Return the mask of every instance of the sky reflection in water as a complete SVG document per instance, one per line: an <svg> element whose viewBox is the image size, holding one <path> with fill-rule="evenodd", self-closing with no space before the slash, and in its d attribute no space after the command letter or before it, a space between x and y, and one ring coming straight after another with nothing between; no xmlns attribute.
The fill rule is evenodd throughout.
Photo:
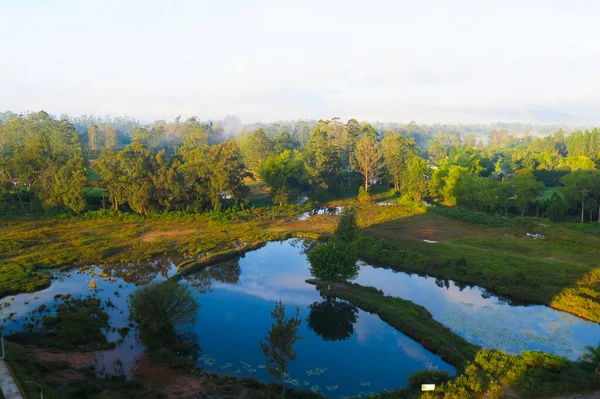
<svg viewBox="0 0 600 399"><path fill-rule="evenodd" d="M270 243L240 259L209 267L203 271L185 278L184 282L193 285L202 304L198 321L192 328L197 335L202 349L200 364L208 371L271 380L264 367L265 359L258 342L265 337L272 321L270 314L276 300L282 299L290 315L299 305L302 319L301 334L304 338L296 343L297 360L292 362L287 383L300 388L317 390L330 397L357 395L405 386L409 374L422 368L437 368L454 372L453 368L415 342L380 320L377 316L366 313L343 301L325 301L313 286L304 282L310 276L302 240L289 240L282 243ZM538 349L577 359L586 345L596 344L600 333L600 325L542 306L513 306L477 287L460 288L451 282L375 268L363 264L357 283L382 289L387 295L399 296L426 307L436 319L470 341L485 347L502 349L514 353L527 349ZM103 270L118 278L111 281L75 271L56 273L60 277L48 289L32 294L18 294L10 307L1 309L0 317L4 318L11 312L16 312L15 321L4 321L4 332L15 331L23 324L25 315L45 303L53 308L55 294L90 295L89 280L95 278L100 289L96 295L103 300L110 298L117 308L108 308L111 326L122 327L128 324L127 295L135 289L135 282L142 284L155 280L163 280L177 272L173 264L165 259L144 264L107 267ZM115 372L115 360L123 361L123 371L129 375L143 348L131 331L123 344L113 351L97 353L98 367L108 372ZM109 339L118 340L118 333L109 333Z"/></svg>

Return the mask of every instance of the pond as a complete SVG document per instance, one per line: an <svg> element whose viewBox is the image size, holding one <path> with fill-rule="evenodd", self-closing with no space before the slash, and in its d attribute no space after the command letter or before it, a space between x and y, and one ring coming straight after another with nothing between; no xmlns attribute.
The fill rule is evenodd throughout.
<svg viewBox="0 0 600 399"><path fill-rule="evenodd" d="M290 317L298 306L303 321L299 331L303 338L296 343L297 360L291 362L287 383L298 388L318 391L329 397L355 396L406 386L408 376L413 372L425 368L455 371L452 367L414 341L380 320L378 316L369 314L344 301L323 299L315 288L304 281L310 277L305 252L312 242L299 240L270 243L244 257L208 267L200 272L186 277L180 282L193 287L201 304L198 320L191 328L198 338L203 353L198 363L207 371L271 381L264 365L266 361L259 344L266 335L272 322L270 314L276 301L281 298ZM600 325L544 306L516 306L477 287L465 286L449 281L398 272L361 263L360 273L356 283L377 287L387 294L404 298L426 307L436 319L470 341L487 348L499 348L515 354L525 349L538 349L576 359L580 356L585 345L596 345L600 334ZM1 300L11 302L10 306L1 310L0 317L4 318L4 334L20 329L28 313L45 303L53 311L56 303L54 294L70 293L74 296L90 296L89 281L95 278L99 289L94 295L104 300L110 299L116 307L107 309L112 327L128 326L127 296L139 284L166 279L176 273L176 268L167 258L144 264L117 265L55 273L56 279L48 289L32 294L23 294ZM95 358L101 373L117 373L122 370L127 376L144 349L132 330L115 350L98 352ZM119 333L109 332L109 337L113 342L120 338ZM11 320L5 320L9 313L17 313Z"/></svg>
<svg viewBox="0 0 600 399"><path fill-rule="evenodd" d="M600 338L600 324L584 320L568 313L559 311L543 305L516 305L510 301L490 294L485 289L475 286L469 286L452 281L394 271L386 268L374 267L361 262L360 275L354 282L366 286L373 286L382 290L384 294L404 298L427 308L434 318L467 340L485 348L494 348L517 354L524 350L539 350L563 356L577 361L583 353L586 345L596 346Z"/></svg>
<svg viewBox="0 0 600 399"><path fill-rule="evenodd" d="M302 320L300 334L303 338L296 343L297 360L291 362L287 384L296 388L317 391L329 397L357 396L406 386L409 374L425 368L445 370L454 375L455 369L414 341L380 320L378 316L364 312L344 301L323 299L313 285L304 282L310 276L304 249L304 242L300 240L289 240L281 243L276 242L249 253L243 258L208 267L203 271L185 278L182 283L190 284L197 293L201 306L197 323L192 327L202 349L199 365L207 371L271 381L265 367L265 357L260 347L260 341L264 339L272 323L271 312L277 299L282 299L289 317L299 307ZM4 321L4 333L19 330L30 312L44 304L53 312L58 302L53 299L55 294L69 293L75 297L93 294L105 301L109 299L116 306L107 308L111 325L118 328L129 325L126 296L134 290L136 282L142 284L155 280L163 280L176 272L174 265L168 262L155 262L143 265L125 265L55 273L57 278L48 289L31 294L17 294L9 307L2 310L3 319L11 312L17 313L12 319ZM96 353L96 363L102 374L124 372L127 376L144 350L132 331L116 349ZM98 291L90 291L89 283L92 278L97 281ZM121 337L111 332L108 337L114 342ZM96 275L102 272L112 278L103 278Z"/></svg>
<svg viewBox="0 0 600 399"><path fill-rule="evenodd" d="M74 298L93 296L103 300L103 307L109 316L109 325L116 328L105 331L109 342L117 342L124 338L114 349L97 351L93 362L100 377L109 374L124 374L129 378L137 361L143 353L144 347L137 338L136 332L132 328L123 338L116 329L129 326L127 303L127 296L136 289L136 284L143 284L153 281L162 281L176 273L177 269L168 259L159 259L152 262L106 266L102 269L94 267L64 272L52 272L53 280L51 286L41 291L4 297L1 301L10 303L9 307L3 307L0 311L0 319L3 334L7 335L13 332L23 331L23 324L31 321L26 318L40 315L37 311L41 305L47 305L43 315L55 314L57 306L63 301L54 295L70 294ZM97 281L97 290L90 290L89 285L91 280ZM105 306L107 299L115 306ZM112 277L100 277L101 272Z"/></svg>
<svg viewBox="0 0 600 399"><path fill-rule="evenodd" d="M345 301L333 300L328 301L320 296L314 286L305 282L310 276L302 240L289 240L281 243L270 243L258 250L247 253L243 259L212 266L190 277L188 282L196 287L202 306L198 322L194 329L203 350L201 364L208 371L252 377L262 380L271 380L265 368L265 359L259 344L273 323L270 315L276 300L281 299L286 306L287 313L291 316L297 306L303 321L299 334L304 337L296 343L297 360L291 362L287 383L299 388L315 390L332 397L359 395L406 386L408 376L415 371L427 368L435 368L455 373L454 369L413 340L400 333L374 315L362 311Z"/></svg>

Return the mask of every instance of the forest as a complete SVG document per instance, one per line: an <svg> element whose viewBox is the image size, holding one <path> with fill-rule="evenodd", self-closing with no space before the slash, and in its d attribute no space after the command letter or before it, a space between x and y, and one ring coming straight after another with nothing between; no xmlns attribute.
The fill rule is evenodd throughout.
<svg viewBox="0 0 600 399"><path fill-rule="evenodd" d="M229 116L219 121L203 121L195 117L144 124L132 118L54 117L42 111L23 115L6 112L0 115L0 213L14 215L32 213L78 213L100 210L126 211L141 214L173 211L195 213L249 208L249 184L260 178L269 188L274 205L285 205L304 195L322 201L343 196L349 187L359 187L359 199L369 201L373 185L401 193L401 201L431 203L501 216L509 215L547 217L553 221L576 220L583 222L598 221L600 205L600 129L566 131L561 127L550 133L551 126L538 127L519 124L471 125L430 125L358 122L355 118L344 122L337 118L315 121L297 121L243 125L238 118Z"/></svg>

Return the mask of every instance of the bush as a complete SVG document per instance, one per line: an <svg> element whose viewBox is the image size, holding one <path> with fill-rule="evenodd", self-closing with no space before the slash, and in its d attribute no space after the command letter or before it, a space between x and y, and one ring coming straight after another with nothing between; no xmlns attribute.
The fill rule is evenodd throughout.
<svg viewBox="0 0 600 399"><path fill-rule="evenodd" d="M365 189L362 185L359 189L359 192L357 198L360 202L371 202L372 200L372 198L370 194Z"/></svg>
<svg viewBox="0 0 600 399"><path fill-rule="evenodd" d="M410 375L409 378L408 384L410 388L418 389L420 390L422 384L434 384L439 385L443 383L448 381L450 377L447 371L431 370L420 370Z"/></svg>
<svg viewBox="0 0 600 399"><path fill-rule="evenodd" d="M353 241L356 237L357 233L357 228L356 213L354 209L350 208L344 208L341 213L339 221L337 228L335 232L335 236L339 241L349 242Z"/></svg>
<svg viewBox="0 0 600 399"><path fill-rule="evenodd" d="M129 308L132 319L139 324L140 336L147 346L151 349L165 345L171 346L177 343L175 325L195 322L198 310L200 306L191 288L186 285L181 285L171 281L160 283L154 283L139 288L129 296Z"/></svg>

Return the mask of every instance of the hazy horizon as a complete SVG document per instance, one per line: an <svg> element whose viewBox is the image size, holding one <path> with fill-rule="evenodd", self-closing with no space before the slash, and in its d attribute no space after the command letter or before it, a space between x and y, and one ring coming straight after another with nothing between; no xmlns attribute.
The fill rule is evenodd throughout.
<svg viewBox="0 0 600 399"><path fill-rule="evenodd" d="M309 1L294 5L268 0L241 2L180 1L167 4L155 1L107 1L95 4L67 0L59 1L3 2L0 6L0 37L4 38L5 57L0 66L0 109L20 113L43 110L56 115L127 115L146 122L162 119L172 120L179 115L217 120L235 114L246 124L302 119L353 118L370 121L433 124L488 124L500 121L545 124L585 125L600 124L600 50L595 42L600 3L589 1L508 1L498 5L469 1L416 3L408 2Z"/></svg>

